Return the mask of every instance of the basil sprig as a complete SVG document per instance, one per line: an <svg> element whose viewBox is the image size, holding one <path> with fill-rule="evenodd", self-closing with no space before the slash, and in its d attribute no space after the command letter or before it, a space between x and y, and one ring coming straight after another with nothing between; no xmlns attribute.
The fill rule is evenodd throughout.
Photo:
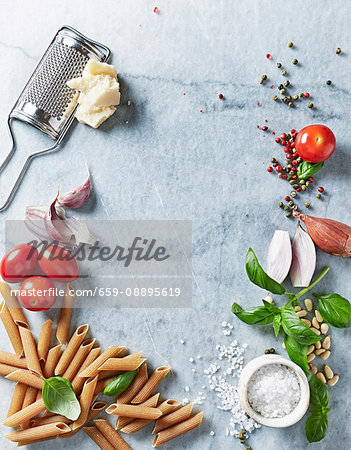
<svg viewBox="0 0 351 450"><path fill-rule="evenodd" d="M323 168L324 162L315 163L311 163L306 161L304 161L298 165L297 176L300 179L307 179L311 177L321 169Z"/></svg>
<svg viewBox="0 0 351 450"><path fill-rule="evenodd" d="M77 398L70 381L62 377L57 376L46 379L42 377L44 381L42 392L43 401L48 411L64 416L68 419L73 421L77 419L81 412L80 404Z"/></svg>
<svg viewBox="0 0 351 450"><path fill-rule="evenodd" d="M283 331L283 337L285 346L290 359L292 361L301 367L307 376L309 376L309 371L307 363L307 353L308 345L299 343L292 337L288 335Z"/></svg>
<svg viewBox="0 0 351 450"><path fill-rule="evenodd" d="M313 375L309 381L310 393L310 402L313 407L310 412L311 413L306 422L306 435L310 443L311 442L317 442L323 439L326 435L328 428L328 413L332 410L329 408L330 392L326 385L319 380L316 376Z"/></svg>
<svg viewBox="0 0 351 450"><path fill-rule="evenodd" d="M274 314L265 306L259 306L251 308L244 310L241 306L236 303L233 303L232 308L232 312L243 322L252 325L266 325L272 323L274 318Z"/></svg>
<svg viewBox="0 0 351 450"><path fill-rule="evenodd" d="M135 371L129 371L122 374L117 377L108 384L105 388L103 392L104 395L113 396L117 396L119 395L127 389L134 379L138 371L134 370Z"/></svg>
<svg viewBox="0 0 351 450"><path fill-rule="evenodd" d="M319 311L325 321L331 325L338 328L346 328L351 326L351 307L350 302L346 299L337 294L332 294L322 295L312 294L318 299L319 305Z"/></svg>
<svg viewBox="0 0 351 450"><path fill-rule="evenodd" d="M286 292L284 286L277 282L267 275L260 265L254 251L250 248L246 255L246 271L249 278L251 282L264 289L274 294L282 295Z"/></svg>
<svg viewBox="0 0 351 450"><path fill-rule="evenodd" d="M282 327L284 331L287 335L292 337L301 344L309 345L313 344L321 339L321 337L315 333L301 321L292 307L288 306L281 307L282 323Z"/></svg>

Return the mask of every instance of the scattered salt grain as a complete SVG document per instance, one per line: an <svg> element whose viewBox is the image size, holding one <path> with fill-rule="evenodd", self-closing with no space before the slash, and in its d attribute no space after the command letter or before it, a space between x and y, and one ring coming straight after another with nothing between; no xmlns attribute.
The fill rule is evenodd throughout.
<svg viewBox="0 0 351 450"><path fill-rule="evenodd" d="M210 434L212 436L216 435L215 434L215 432L214 431L210 431L209 435Z"/></svg>
<svg viewBox="0 0 351 450"><path fill-rule="evenodd" d="M190 357L189 360L189 362L193 363L194 362L194 358Z"/></svg>
<svg viewBox="0 0 351 450"><path fill-rule="evenodd" d="M184 390L187 392L191 391L190 390L190 387L189 386L185 386Z"/></svg>
<svg viewBox="0 0 351 450"><path fill-rule="evenodd" d="M183 400L181 402L183 406L184 406L189 403L189 399L187 398L183 398Z"/></svg>
<svg viewBox="0 0 351 450"><path fill-rule="evenodd" d="M181 344L184 344L185 342L182 338L180 341Z"/></svg>

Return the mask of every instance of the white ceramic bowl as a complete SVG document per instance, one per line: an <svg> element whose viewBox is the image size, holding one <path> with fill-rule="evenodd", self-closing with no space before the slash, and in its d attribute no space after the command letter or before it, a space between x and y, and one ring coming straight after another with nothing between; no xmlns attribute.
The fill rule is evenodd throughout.
<svg viewBox="0 0 351 450"><path fill-rule="evenodd" d="M261 356L250 361L244 368L239 380L239 393L245 410L249 416L259 423L265 426L281 428L290 426L298 422L303 417L307 410L309 405L310 395L308 381L302 369L297 365L291 361L279 355L273 354ZM250 380L255 372L262 367L271 364L282 364L287 366L293 370L296 374L300 383L301 393L300 401L294 410L289 414L283 417L275 418L267 418L261 415L253 409L248 402L247 391Z"/></svg>

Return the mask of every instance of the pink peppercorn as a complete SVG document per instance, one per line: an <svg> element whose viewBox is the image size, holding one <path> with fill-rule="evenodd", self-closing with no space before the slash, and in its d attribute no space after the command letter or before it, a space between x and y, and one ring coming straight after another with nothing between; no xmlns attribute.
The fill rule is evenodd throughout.
<svg viewBox="0 0 351 450"><path fill-rule="evenodd" d="M290 197L288 196L286 196L285 199L285 201L290 201Z"/></svg>
<svg viewBox="0 0 351 450"><path fill-rule="evenodd" d="M312 177L309 178L310 183L313 183L314 182L314 178Z"/></svg>
<svg viewBox="0 0 351 450"><path fill-rule="evenodd" d="M302 190L302 188L300 187L296 189L297 192L301 192Z"/></svg>
<svg viewBox="0 0 351 450"><path fill-rule="evenodd" d="M287 179L287 174L282 174L282 178L285 179Z"/></svg>
<svg viewBox="0 0 351 450"><path fill-rule="evenodd" d="M280 135L281 139L286 139L286 135L287 134L283 133Z"/></svg>
<svg viewBox="0 0 351 450"><path fill-rule="evenodd" d="M276 166L276 171L279 172L283 171L282 170L282 167L279 165Z"/></svg>
<svg viewBox="0 0 351 450"><path fill-rule="evenodd" d="M318 190L320 193L324 192L324 188L322 187L318 187Z"/></svg>
<svg viewBox="0 0 351 450"><path fill-rule="evenodd" d="M310 96L310 94L308 93L306 93L304 94L305 98L309 98Z"/></svg>
<svg viewBox="0 0 351 450"><path fill-rule="evenodd" d="M291 129L291 134L293 134L291 135L296 134L296 130L295 129Z"/></svg>
<svg viewBox="0 0 351 450"><path fill-rule="evenodd" d="M268 127L267 126L263 126L262 129L263 131L267 131L268 129Z"/></svg>
<svg viewBox="0 0 351 450"><path fill-rule="evenodd" d="M223 94L220 93L218 96L219 99L223 99L224 98Z"/></svg>
<svg viewBox="0 0 351 450"><path fill-rule="evenodd" d="M292 143L291 144L291 148L295 148L295 142L294 142Z"/></svg>
<svg viewBox="0 0 351 450"><path fill-rule="evenodd" d="M278 136L276 139L275 137L275 142L278 143L280 142L280 138Z"/></svg>
<svg viewBox="0 0 351 450"><path fill-rule="evenodd" d="M297 161L296 160L292 160L291 164L292 162L292 165L296 166L297 165Z"/></svg>
<svg viewBox="0 0 351 450"><path fill-rule="evenodd" d="M285 140L281 140L280 144L283 146L286 146L287 142Z"/></svg>
<svg viewBox="0 0 351 450"><path fill-rule="evenodd" d="M267 169L268 172L272 172L273 170L273 169L270 165Z"/></svg>

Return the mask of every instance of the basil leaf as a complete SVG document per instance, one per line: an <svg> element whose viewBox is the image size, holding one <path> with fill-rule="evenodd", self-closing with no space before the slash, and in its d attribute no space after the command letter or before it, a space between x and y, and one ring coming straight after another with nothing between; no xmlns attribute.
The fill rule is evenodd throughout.
<svg viewBox="0 0 351 450"><path fill-rule="evenodd" d="M306 422L305 431L306 429L306 435L309 442L317 442L323 439L326 435L328 428L328 415L320 410L315 410L309 417Z"/></svg>
<svg viewBox="0 0 351 450"><path fill-rule="evenodd" d="M73 389L72 384L67 379L60 377L52 377L48 379L42 378L44 381L42 392L43 401L48 411L64 416L68 419L73 421L77 419L81 412L80 404Z"/></svg>
<svg viewBox="0 0 351 450"><path fill-rule="evenodd" d="M316 294L312 294L318 299L319 303L319 311L325 321L331 325L338 328L346 328L351 326L351 309L350 302L346 299L337 294L329 294L322 296Z"/></svg>
<svg viewBox="0 0 351 450"><path fill-rule="evenodd" d="M305 344L301 344L294 339L293 337L289 336L283 331L283 337L285 346L290 359L295 363L300 366L305 373L308 378L309 372L307 362L307 350L308 346Z"/></svg>
<svg viewBox="0 0 351 450"><path fill-rule="evenodd" d="M312 176L319 171L323 167L324 163L324 162L315 163L311 163L306 161L304 161L298 165L297 176L300 179L304 179L304 180Z"/></svg>
<svg viewBox="0 0 351 450"><path fill-rule="evenodd" d="M122 374L117 377L108 384L105 388L103 392L104 395L113 396L117 396L119 395L127 389L134 379L138 371L134 370L135 371L129 371Z"/></svg>
<svg viewBox="0 0 351 450"><path fill-rule="evenodd" d="M246 260L246 271L249 278L251 282L264 289L272 293L281 295L285 293L285 288L267 275L260 265L254 252L251 248L247 251Z"/></svg>
<svg viewBox="0 0 351 450"><path fill-rule="evenodd" d="M310 401L313 406L318 407L323 407L327 408L329 404L330 398L330 392L326 385L313 374L309 381L310 393Z"/></svg>
<svg viewBox="0 0 351 450"><path fill-rule="evenodd" d="M270 311L264 306L253 307L246 310L243 310L237 303L233 303L232 308L232 312L242 321L248 324L253 325L266 325L272 323L275 314Z"/></svg>
<svg viewBox="0 0 351 450"><path fill-rule="evenodd" d="M280 314L280 308L279 308L273 304L268 302L267 301L263 299L263 303L267 310L268 310L274 313L275 314Z"/></svg>
<svg viewBox="0 0 351 450"><path fill-rule="evenodd" d="M280 332L280 327L282 322L282 318L280 314L281 313L277 314L276 314L273 319L273 326L276 338L277 336L278 338L279 330Z"/></svg>
<svg viewBox="0 0 351 450"><path fill-rule="evenodd" d="M295 340L302 344L310 345L322 339L301 321L292 307L285 306L281 308L282 321L282 325L283 329L287 335L294 337Z"/></svg>

